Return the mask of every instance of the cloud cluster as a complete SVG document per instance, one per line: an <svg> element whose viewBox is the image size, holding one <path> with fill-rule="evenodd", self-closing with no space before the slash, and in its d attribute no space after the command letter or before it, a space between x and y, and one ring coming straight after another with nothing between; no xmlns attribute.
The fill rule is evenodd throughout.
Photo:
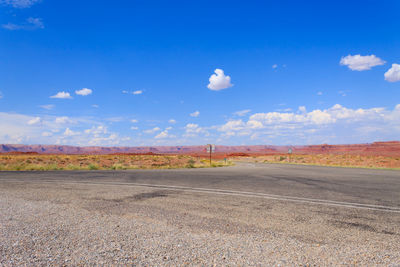
<svg viewBox="0 0 400 267"><path fill-rule="evenodd" d="M70 93L68 92L62 91L52 96L50 96L50 98L67 99L72 99L72 97ZM93 93L93 90L88 88L83 88L79 90L76 90L75 93L77 95L83 96L87 96ZM92 107L98 107L98 105L92 105Z"/></svg>
<svg viewBox="0 0 400 267"><path fill-rule="evenodd" d="M299 107L298 113L290 112L278 112L256 113L250 116L247 121L240 120L230 120L216 129L226 137L250 135L253 140L264 136L264 140L270 140L270 143L278 139L283 140L289 136L298 143L308 142L307 140L337 142L342 138L347 142L358 142L361 140L351 140L355 136L364 136L368 141L381 138L386 136L390 139L400 135L400 103L391 111L381 107L365 109L350 109L337 104L330 108L322 110L318 109L307 112L304 106ZM314 140L313 137L319 137Z"/></svg>
<svg viewBox="0 0 400 267"><path fill-rule="evenodd" d="M361 56L360 54L356 55L350 55L341 58L340 63L341 65L348 66L351 70L360 71L370 70L373 67L381 65L384 65L386 62L378 57L374 55Z"/></svg>
<svg viewBox="0 0 400 267"><path fill-rule="evenodd" d="M217 91L228 88L233 86L233 84L231 84L231 80L230 76L225 75L223 70L221 69L217 69L214 71L215 73L216 74L212 74L209 79L209 83L207 87L211 90Z"/></svg>

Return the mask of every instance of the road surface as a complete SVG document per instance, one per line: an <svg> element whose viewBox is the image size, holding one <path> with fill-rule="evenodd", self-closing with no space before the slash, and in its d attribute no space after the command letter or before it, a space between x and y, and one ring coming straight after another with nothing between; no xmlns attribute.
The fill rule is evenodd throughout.
<svg viewBox="0 0 400 267"><path fill-rule="evenodd" d="M400 171L274 164L239 163L235 167L200 169L102 171L12 172L0 173L0 240L0 265L47 263L72 265L102 262L106 264L166 265L219 265L308 264L382 264L400 264L400 254L398 247L400 240Z"/></svg>

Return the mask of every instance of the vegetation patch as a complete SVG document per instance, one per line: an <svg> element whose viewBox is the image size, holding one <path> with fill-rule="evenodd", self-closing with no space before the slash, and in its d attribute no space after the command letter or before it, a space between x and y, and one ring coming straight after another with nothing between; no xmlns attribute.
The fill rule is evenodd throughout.
<svg viewBox="0 0 400 267"><path fill-rule="evenodd" d="M42 171L65 170L118 170L141 169L161 169L184 168L201 168L210 166L209 161L202 159L186 155L136 155L132 154L104 155L60 155L38 154L2 154L0 157L0 171ZM217 167L231 165L222 161L213 161L211 167Z"/></svg>

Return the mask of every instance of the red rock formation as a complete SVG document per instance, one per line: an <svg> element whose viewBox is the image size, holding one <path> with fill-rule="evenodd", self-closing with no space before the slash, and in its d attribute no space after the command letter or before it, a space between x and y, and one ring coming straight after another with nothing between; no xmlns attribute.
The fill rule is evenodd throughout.
<svg viewBox="0 0 400 267"><path fill-rule="evenodd" d="M328 145L328 144L304 146L276 146L264 145L242 146L216 146L216 154L223 155L238 153L252 154L254 155L287 153L289 148L292 148L294 154L346 154L371 155L400 156L400 141L391 141L389 142L375 142L371 144ZM146 154L150 153L157 154L186 154L201 155L205 154L205 146L177 146L133 147L97 147L93 146L89 147L65 146L53 145L38 145L4 144L0 146L0 153L23 152L33 152L45 154Z"/></svg>

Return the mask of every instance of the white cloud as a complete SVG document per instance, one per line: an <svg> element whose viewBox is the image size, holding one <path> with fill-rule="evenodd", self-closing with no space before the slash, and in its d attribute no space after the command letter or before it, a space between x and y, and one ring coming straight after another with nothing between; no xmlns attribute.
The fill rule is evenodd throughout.
<svg viewBox="0 0 400 267"><path fill-rule="evenodd" d="M93 108L99 108L99 106L100 105L95 104L91 105Z"/></svg>
<svg viewBox="0 0 400 267"><path fill-rule="evenodd" d="M66 128L66 129L63 134L66 136L75 136L81 134L78 132L73 131L69 128Z"/></svg>
<svg viewBox="0 0 400 267"><path fill-rule="evenodd" d="M246 126L244 122L241 120L232 120L230 121L229 121L220 127L219 128L218 130L222 132L226 132L237 131L244 129L245 125Z"/></svg>
<svg viewBox="0 0 400 267"><path fill-rule="evenodd" d="M0 92L0 99L4 98L3 97L3 95L1 91Z"/></svg>
<svg viewBox="0 0 400 267"><path fill-rule="evenodd" d="M85 96L92 94L92 90L87 88L82 88L81 90L77 90L74 92L78 95Z"/></svg>
<svg viewBox="0 0 400 267"><path fill-rule="evenodd" d="M43 132L42 135L44 137L49 137L53 136L53 133L49 132Z"/></svg>
<svg viewBox="0 0 400 267"><path fill-rule="evenodd" d="M247 110L242 110L234 112L234 115L240 116L240 117L244 116L250 112L251 110L249 109L245 109Z"/></svg>
<svg viewBox="0 0 400 267"><path fill-rule="evenodd" d="M40 107L44 109L49 110L53 109L55 106L56 105L51 104L47 104L49 105L40 105Z"/></svg>
<svg viewBox="0 0 400 267"><path fill-rule="evenodd" d="M64 116L60 117L56 117L55 122L55 123L60 124L71 123L72 121L68 118L70 117Z"/></svg>
<svg viewBox="0 0 400 267"><path fill-rule="evenodd" d="M170 119L168 122L171 124L175 124L176 122L176 120L174 119Z"/></svg>
<svg viewBox="0 0 400 267"><path fill-rule="evenodd" d="M201 127L198 124L190 123L183 128L185 128L185 132L183 136L186 137L196 137L200 134L203 134L207 136L209 135L209 132L205 129Z"/></svg>
<svg viewBox="0 0 400 267"><path fill-rule="evenodd" d="M202 128L197 124L190 123L185 126L186 133L200 133L202 130Z"/></svg>
<svg viewBox="0 0 400 267"><path fill-rule="evenodd" d="M217 69L213 72L215 72L215 74L212 74L209 79L209 83L207 87L211 90L219 91L220 90L228 88L233 86L233 84L231 84L231 80L230 76L225 75L223 70L221 69Z"/></svg>
<svg viewBox="0 0 400 267"><path fill-rule="evenodd" d="M137 119L133 119L132 118L131 123L138 123L138 120Z"/></svg>
<svg viewBox="0 0 400 267"><path fill-rule="evenodd" d="M318 93L317 91L317 95L321 96L322 94L323 96L323 92L319 91Z"/></svg>
<svg viewBox="0 0 400 267"><path fill-rule="evenodd" d="M107 127L104 126L104 125L101 125L97 126L93 126L92 128L84 130L85 135L86 134L90 134L94 136L94 137L98 137L102 134L107 134L108 132Z"/></svg>
<svg viewBox="0 0 400 267"><path fill-rule="evenodd" d="M160 132L159 134L155 136L155 139L159 139L168 137L168 131L165 130L165 131Z"/></svg>
<svg viewBox="0 0 400 267"><path fill-rule="evenodd" d="M135 126L130 127L131 130L138 130L139 128Z"/></svg>
<svg viewBox="0 0 400 267"><path fill-rule="evenodd" d="M154 133L161 130L159 127L154 127L154 128L143 131L145 133L149 134Z"/></svg>
<svg viewBox="0 0 400 267"><path fill-rule="evenodd" d="M273 67L271 68L275 69L279 66L276 64L275 64L271 66Z"/></svg>
<svg viewBox="0 0 400 267"><path fill-rule="evenodd" d="M20 24L9 23L5 24L2 25L2 28L9 30L29 30L42 29L44 28L44 24L41 18L34 18L30 17L24 23Z"/></svg>
<svg viewBox="0 0 400 267"><path fill-rule="evenodd" d="M175 137L175 135L168 134L170 133L168 131L173 128L169 127L167 128L163 131L158 134L153 138L158 139L173 138Z"/></svg>
<svg viewBox="0 0 400 267"><path fill-rule="evenodd" d="M0 4L10 5L15 8L28 8L37 3L41 1L42 0L0 0Z"/></svg>
<svg viewBox="0 0 400 267"><path fill-rule="evenodd" d="M29 126L30 125L35 125L41 123L41 121L42 121L40 117L36 117L32 119L31 119L27 122Z"/></svg>
<svg viewBox="0 0 400 267"><path fill-rule="evenodd" d="M69 92L65 92L63 92L65 91L59 92L55 95L49 97L51 98L64 99L72 99L72 98Z"/></svg>
<svg viewBox="0 0 400 267"><path fill-rule="evenodd" d="M342 65L348 66L351 70L361 71L368 70L375 66L384 65L386 62L378 57L374 55L372 55L362 56L358 54L359 55L350 55L341 58L340 63Z"/></svg>
<svg viewBox="0 0 400 267"><path fill-rule="evenodd" d="M300 113L305 113L306 111L306 107L304 106L299 106L298 110L299 110Z"/></svg>
<svg viewBox="0 0 400 267"><path fill-rule="evenodd" d="M192 113L189 115L192 117L197 117L201 114L200 113L199 111L196 111Z"/></svg>
<svg viewBox="0 0 400 267"><path fill-rule="evenodd" d="M143 94L143 90L137 90L130 92L126 90L123 90L122 93L125 94L130 94L130 93L134 95L138 95Z"/></svg>
<svg viewBox="0 0 400 267"><path fill-rule="evenodd" d="M390 82L395 82L400 81L400 64L392 64L392 67L384 74L385 80L386 80Z"/></svg>

